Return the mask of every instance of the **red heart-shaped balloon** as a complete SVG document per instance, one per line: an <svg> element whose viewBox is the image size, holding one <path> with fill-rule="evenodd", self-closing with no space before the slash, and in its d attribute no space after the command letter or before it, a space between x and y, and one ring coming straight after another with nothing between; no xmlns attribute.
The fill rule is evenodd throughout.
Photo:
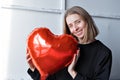
<svg viewBox="0 0 120 80"><path fill-rule="evenodd" d="M77 41L70 35L66 34L58 35L54 35L48 28L44 27L39 27L41 28L36 28L32 31L28 37L27 42L27 49L31 52L29 53L32 59L33 63L40 73L41 75L41 80L46 80L44 79L48 76L46 75L52 74L65 67L69 65L71 62L73 58L74 54L76 54L77 48L78 50L77 45L78 44Z"/></svg>

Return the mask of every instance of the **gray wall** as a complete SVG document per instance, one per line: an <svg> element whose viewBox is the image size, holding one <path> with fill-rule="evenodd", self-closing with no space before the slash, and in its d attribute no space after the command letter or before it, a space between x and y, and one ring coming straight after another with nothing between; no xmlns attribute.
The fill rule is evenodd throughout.
<svg viewBox="0 0 120 80"><path fill-rule="evenodd" d="M98 27L100 31L100 33L98 37L96 38L99 39L109 47L112 51L113 58L112 69L111 76L111 80L120 80L120 41L119 43L120 39L119 35L120 33L120 9L119 9L120 7L119 2L120 4L120 0L67 0L66 3L66 8L70 8L69 7L77 5L82 7L88 11L91 15L96 23L96 24Z"/></svg>

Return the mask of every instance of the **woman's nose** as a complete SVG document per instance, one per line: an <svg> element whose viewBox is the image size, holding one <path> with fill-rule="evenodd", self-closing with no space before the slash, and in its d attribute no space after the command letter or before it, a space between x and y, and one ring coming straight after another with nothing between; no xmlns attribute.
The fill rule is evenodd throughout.
<svg viewBox="0 0 120 80"><path fill-rule="evenodd" d="M73 25L73 26L75 32L78 28L76 24Z"/></svg>

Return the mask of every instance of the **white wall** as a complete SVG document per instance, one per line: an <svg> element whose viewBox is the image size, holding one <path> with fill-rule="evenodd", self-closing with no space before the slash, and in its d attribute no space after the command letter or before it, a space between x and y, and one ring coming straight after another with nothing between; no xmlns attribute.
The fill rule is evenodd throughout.
<svg viewBox="0 0 120 80"><path fill-rule="evenodd" d="M55 34L61 34L62 32L61 22L61 18L62 14L60 14L60 12L45 11L41 12L43 11L24 9L10 9L3 7L1 9L1 4L0 6L0 29L0 49L1 53L0 60L0 80L31 80L30 76L27 73L28 66L26 60L26 40L28 35L34 28L39 27L47 27Z"/></svg>
<svg viewBox="0 0 120 80"><path fill-rule="evenodd" d="M24 78L25 79L26 72L28 67L26 65L27 63L25 62L26 60L25 56L26 52L26 42L27 36L35 27L39 27L43 26L44 28L44 26L49 27L49 29L56 34L59 34L61 29L60 28L60 20L59 22L60 17L57 15L42 13L25 11L13 10L12 11L13 15L12 17L10 31L10 38L9 45L10 51L9 49L9 54L8 54L9 56L8 61L9 59L8 67L9 65L7 72L8 70L7 76L8 78L12 78L17 80L18 79Z"/></svg>

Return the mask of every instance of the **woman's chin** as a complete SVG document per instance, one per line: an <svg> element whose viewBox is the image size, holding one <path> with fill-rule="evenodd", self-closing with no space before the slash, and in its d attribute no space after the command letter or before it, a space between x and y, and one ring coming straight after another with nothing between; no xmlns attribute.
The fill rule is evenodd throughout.
<svg viewBox="0 0 120 80"><path fill-rule="evenodd" d="M77 36L77 37L82 39L83 37L84 36L79 34L75 36Z"/></svg>

